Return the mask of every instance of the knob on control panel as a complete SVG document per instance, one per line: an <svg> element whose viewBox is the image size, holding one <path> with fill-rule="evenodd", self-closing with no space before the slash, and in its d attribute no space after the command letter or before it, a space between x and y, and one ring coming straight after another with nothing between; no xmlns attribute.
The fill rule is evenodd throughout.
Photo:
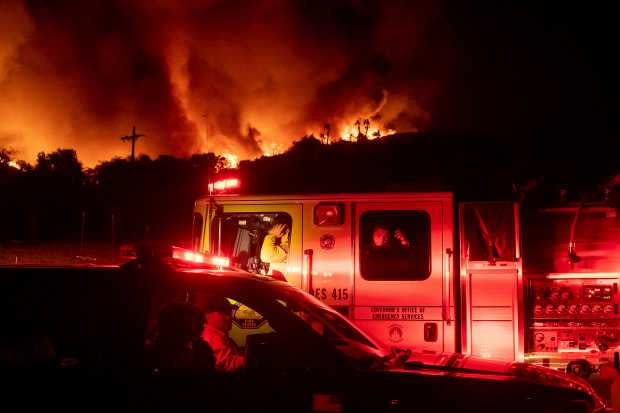
<svg viewBox="0 0 620 413"><path fill-rule="evenodd" d="M540 305L535 305L534 310L534 314L537 315L541 315L543 312L543 307Z"/></svg>

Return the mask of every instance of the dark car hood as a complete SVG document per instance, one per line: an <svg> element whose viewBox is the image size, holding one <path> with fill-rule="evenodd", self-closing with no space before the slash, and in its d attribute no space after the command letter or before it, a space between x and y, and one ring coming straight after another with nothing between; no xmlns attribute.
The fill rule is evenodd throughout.
<svg viewBox="0 0 620 413"><path fill-rule="evenodd" d="M586 381L578 377L567 374L563 372L543 367L515 361L503 361L453 353L413 353L403 367L398 370L427 372L450 374L457 374L463 376L485 376L496 379L523 381L543 385L571 389L589 394L595 403L601 405L602 401Z"/></svg>
<svg viewBox="0 0 620 413"><path fill-rule="evenodd" d="M407 362L409 364L413 366L421 364L427 366L432 366L436 368L445 367L446 370L455 369L465 371L503 375L514 375L514 370L515 362L511 361L504 361L479 357L464 355L456 353L412 353Z"/></svg>

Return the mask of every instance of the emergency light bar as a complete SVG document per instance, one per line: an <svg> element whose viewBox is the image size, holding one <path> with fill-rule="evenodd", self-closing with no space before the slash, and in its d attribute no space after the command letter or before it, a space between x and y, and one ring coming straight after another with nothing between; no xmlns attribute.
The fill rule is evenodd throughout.
<svg viewBox="0 0 620 413"><path fill-rule="evenodd" d="M232 189L236 189L240 187L240 180L236 178L230 178L228 179L220 180L213 183L209 183L208 188L209 192L211 193L216 191L221 192L226 191Z"/></svg>
<svg viewBox="0 0 620 413"><path fill-rule="evenodd" d="M215 266L224 267L228 267L230 264L230 260L226 257L216 256L212 256L206 255L189 250L177 247L172 247L172 258L175 259L190 263L203 264L210 264Z"/></svg>

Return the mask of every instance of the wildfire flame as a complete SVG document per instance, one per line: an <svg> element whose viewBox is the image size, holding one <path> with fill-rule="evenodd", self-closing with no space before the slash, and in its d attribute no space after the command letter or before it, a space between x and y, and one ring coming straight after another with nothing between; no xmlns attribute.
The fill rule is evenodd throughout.
<svg viewBox="0 0 620 413"><path fill-rule="evenodd" d="M8 167L9 166L16 169L21 169L20 165L15 161L9 161L8 163Z"/></svg>
<svg viewBox="0 0 620 413"><path fill-rule="evenodd" d="M270 144L266 145L267 149L263 151L263 155L266 156L274 156L282 153L283 151L283 146L280 144L273 142Z"/></svg>
<svg viewBox="0 0 620 413"><path fill-rule="evenodd" d="M381 128L369 127L367 130L363 127L359 129L355 124L346 126L341 130L340 135L340 139L347 141L353 141L357 140L360 134L366 136L368 140L373 140L385 136L391 135L396 133L396 131L392 129L386 128Z"/></svg>
<svg viewBox="0 0 620 413"><path fill-rule="evenodd" d="M224 153L226 154L222 154L222 157L226 159L227 167L233 169L238 167L239 159L240 158L236 155L231 153Z"/></svg>

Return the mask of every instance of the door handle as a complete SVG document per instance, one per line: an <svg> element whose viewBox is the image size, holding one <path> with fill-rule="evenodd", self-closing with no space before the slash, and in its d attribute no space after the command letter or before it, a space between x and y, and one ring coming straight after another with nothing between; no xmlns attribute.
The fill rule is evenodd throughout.
<svg viewBox="0 0 620 413"><path fill-rule="evenodd" d="M313 259L313 249L304 249L305 267L305 273L307 290L312 293L313 289L312 284Z"/></svg>
<svg viewBox="0 0 620 413"><path fill-rule="evenodd" d="M443 320L447 322L447 325L450 325L452 321L451 318L451 292L452 280L450 279L452 271L451 271L453 251L450 247L445 250L446 253L447 261L445 265L446 270L444 276L444 296L442 308L443 308Z"/></svg>

